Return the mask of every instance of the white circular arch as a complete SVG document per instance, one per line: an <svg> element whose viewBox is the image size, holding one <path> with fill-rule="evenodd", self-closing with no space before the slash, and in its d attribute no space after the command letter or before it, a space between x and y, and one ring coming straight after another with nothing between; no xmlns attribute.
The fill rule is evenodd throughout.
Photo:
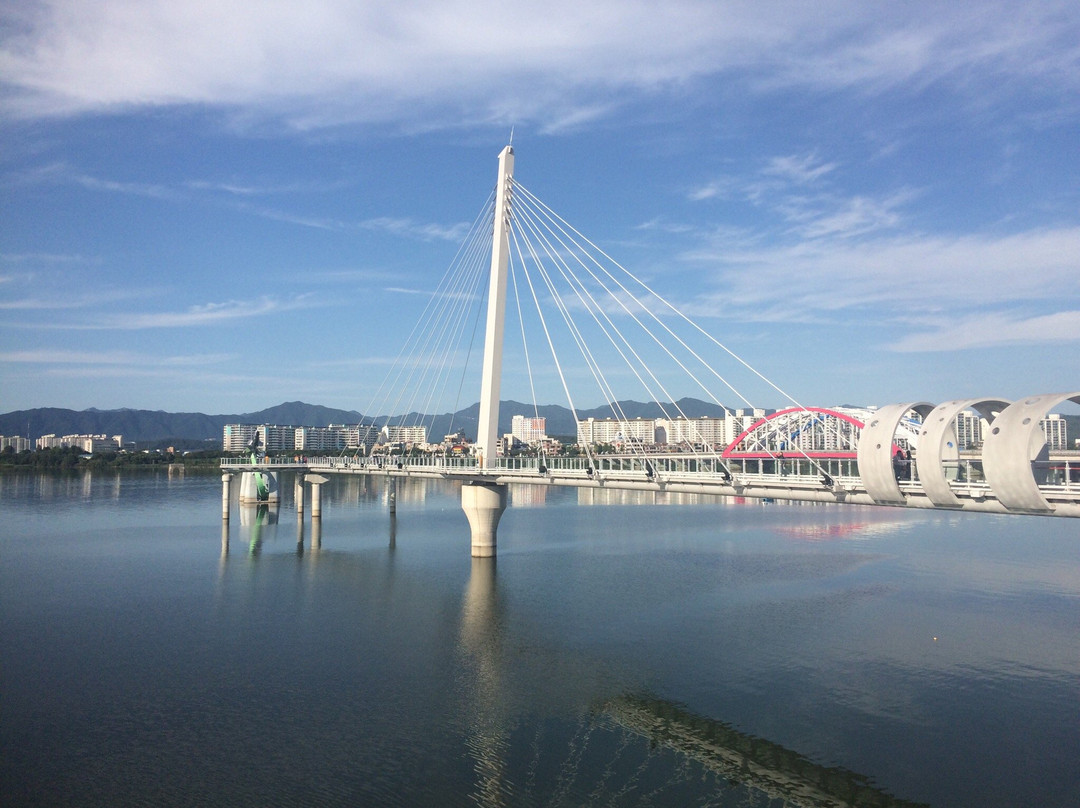
<svg viewBox="0 0 1080 808"><path fill-rule="evenodd" d="M945 475L944 463L959 460L955 423L956 415L968 409L974 409L989 422L993 422L997 414L1005 410L1010 402L999 399L967 399L943 403L934 408L924 419L924 426L920 433L916 462L919 480L924 492L936 507L960 507L962 503L953 491Z"/></svg>
<svg viewBox="0 0 1080 808"><path fill-rule="evenodd" d="M1013 403L998 415L984 440L983 453L983 468L987 481L998 501L1009 510L1042 513L1052 512L1055 508L1044 496L1033 474L1032 461L1037 459L1047 446L1040 422L1052 409L1065 401L1071 401L1080 404L1080 392L1033 395Z"/></svg>
<svg viewBox="0 0 1080 808"><path fill-rule="evenodd" d="M895 436L900 423L909 411L914 410L925 418L935 407L928 401L886 405L872 413L861 433L857 450L859 474L868 495L878 504L905 504L904 496L900 489L893 463L893 448Z"/></svg>

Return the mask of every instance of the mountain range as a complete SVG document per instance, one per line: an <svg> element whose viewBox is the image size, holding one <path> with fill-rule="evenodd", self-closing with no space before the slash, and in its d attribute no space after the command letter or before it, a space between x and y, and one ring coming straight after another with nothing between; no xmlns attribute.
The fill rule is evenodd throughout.
<svg viewBox="0 0 1080 808"><path fill-rule="evenodd" d="M386 423L387 416L366 416L354 410L342 410L295 401L248 413L215 415L131 409L100 410L93 408L79 411L57 408L38 408L0 414L0 435L29 437L32 441L44 434L89 434L122 435L125 441L150 442L172 439L187 441L221 441L224 425L231 423L324 426L331 424ZM534 405L509 400L500 402L499 433L510 433L513 415L539 416L547 418L547 433L556 436L577 434L576 420L572 411L559 405ZM625 418L656 418L679 410L689 417L723 417L727 409L719 405L691 398L683 398L673 405L654 402L623 401L618 403ZM456 412L433 415L407 413L400 423L427 425L430 436L438 440L445 434L462 430L470 437L475 438L480 407L478 403ZM612 418L612 408L606 406L578 412L579 417Z"/></svg>

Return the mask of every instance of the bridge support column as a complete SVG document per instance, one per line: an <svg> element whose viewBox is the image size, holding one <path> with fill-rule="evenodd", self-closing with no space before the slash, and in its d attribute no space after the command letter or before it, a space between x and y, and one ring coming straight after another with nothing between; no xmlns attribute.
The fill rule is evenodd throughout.
<svg viewBox="0 0 1080 808"><path fill-rule="evenodd" d="M468 519L471 530L471 555L475 558L492 557L496 556L497 534L497 526L506 507L507 495L507 486L491 483L474 482L462 485L462 506Z"/></svg>
<svg viewBox="0 0 1080 808"><path fill-rule="evenodd" d="M316 474L307 474L304 478L311 486L311 517L314 525L315 520L321 520L321 485L329 481L328 477Z"/></svg>
<svg viewBox="0 0 1080 808"><path fill-rule="evenodd" d="M304 485L304 474L298 471L295 478L294 491L294 498L296 505L297 512L301 520L303 518L305 502L303 483Z"/></svg>
<svg viewBox="0 0 1080 808"><path fill-rule="evenodd" d="M222 473L222 518L226 523L230 517L230 495L232 474L227 473Z"/></svg>

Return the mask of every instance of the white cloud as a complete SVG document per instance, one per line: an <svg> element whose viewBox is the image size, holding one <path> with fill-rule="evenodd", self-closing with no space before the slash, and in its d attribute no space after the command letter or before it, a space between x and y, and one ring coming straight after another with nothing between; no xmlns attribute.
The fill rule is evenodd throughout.
<svg viewBox="0 0 1080 808"><path fill-rule="evenodd" d="M772 158L762 173L778 176L795 182L799 184L809 184L835 169L837 163L821 163L815 154L791 155Z"/></svg>
<svg viewBox="0 0 1080 808"><path fill-rule="evenodd" d="M90 263L99 264L101 259L91 259L78 254L32 253L22 253L18 254L6 253L0 255L0 262L19 265L32 264L54 265L61 264L85 264Z"/></svg>
<svg viewBox="0 0 1080 808"><path fill-rule="evenodd" d="M359 226L364 229L386 232L397 235L430 240L436 239L454 242L460 242L468 232L469 226L465 223L447 226L433 223L419 223L407 218L377 217L360 222Z"/></svg>
<svg viewBox="0 0 1080 808"><path fill-rule="evenodd" d="M38 116L181 104L210 104L244 115L283 116L299 128L338 122L404 120L427 126L486 121L534 120L551 131L579 125L618 107L621 92L651 91L704 76L723 75L759 87L857 87L872 91L904 84L916 87L947 80L954 85L1002 86L1001 77L1075 85L1079 35L1075 6L1063 1L953 3L929 13L923 4L870 5L853 0L777 3L668 0L661 10L647 0L553 0L544 4L509 4L488 0L312 0L304 4L275 0L257 5L217 0L43 0L14 10L0 52L8 115Z"/></svg>
<svg viewBox="0 0 1080 808"><path fill-rule="evenodd" d="M943 318L932 329L908 334L892 347L899 352L925 352L957 350L1008 345L1080 342L1080 309L1028 317L990 312L971 315L960 318Z"/></svg>
<svg viewBox="0 0 1080 808"><path fill-rule="evenodd" d="M253 300L231 301L193 306L182 312L162 312L116 315L106 318L100 327L119 329L139 329L184 327L199 326L264 316L311 306L305 295L287 302L283 302L266 296Z"/></svg>
<svg viewBox="0 0 1080 808"><path fill-rule="evenodd" d="M169 356L161 357L127 351L79 351L41 348L32 350L0 352L0 362L15 363L25 363L37 365L148 365L177 367L182 366L201 366L229 361L234 357L229 354L208 354Z"/></svg>
<svg viewBox="0 0 1080 808"><path fill-rule="evenodd" d="M1034 341L1061 341L1076 323L1072 311L1032 316L995 314L995 309L1038 305L1048 309L1066 309L1080 301L1080 227L1036 230L1008 235L910 236L854 240L832 237L778 247L757 247L744 241L722 239L714 247L684 254L686 259L715 266L716 293L700 297L686 308L697 314L753 321L818 321L843 318L873 318L874 330L885 324L916 324L925 334L910 336L902 345L903 350L931 350L937 333L957 336L956 347ZM970 322L988 325L977 338L966 331Z"/></svg>
<svg viewBox="0 0 1080 808"><path fill-rule="evenodd" d="M877 199L865 194L841 196L826 178L840 165L835 162L822 162L814 153L802 155L789 155L771 158L758 172L742 177L724 176L696 188L689 195L690 201L703 201L714 198L739 198L755 206L773 211L789 223L788 232L805 239L860 236L874 231L898 227L902 221L900 210L918 195L913 189L903 189Z"/></svg>
<svg viewBox="0 0 1080 808"><path fill-rule="evenodd" d="M72 178L76 183L88 189L134 195L158 199L172 199L177 197L176 192L164 186L154 184L126 182L98 178L86 175L77 175Z"/></svg>
<svg viewBox="0 0 1080 808"><path fill-rule="evenodd" d="M60 293L53 294L47 297L19 298L0 300L0 310L29 311L46 311L80 309L109 305L122 301L147 297L155 292L149 289L116 289L97 292L76 292L69 288Z"/></svg>

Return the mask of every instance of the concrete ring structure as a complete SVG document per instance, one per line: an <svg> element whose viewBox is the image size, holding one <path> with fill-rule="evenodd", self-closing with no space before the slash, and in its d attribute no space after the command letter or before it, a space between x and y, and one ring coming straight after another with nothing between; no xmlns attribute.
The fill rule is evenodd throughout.
<svg viewBox="0 0 1080 808"><path fill-rule="evenodd" d="M974 409L991 424L998 414L1006 409L1010 402L999 399L966 399L940 404L925 417L919 440L916 458L916 464L919 480L925 494L936 507L959 507L963 504L953 491L945 474L945 463L959 461L959 453L955 423L956 416L967 409Z"/></svg>
<svg viewBox="0 0 1080 808"><path fill-rule="evenodd" d="M1032 462L1038 460L1046 447L1045 437L1039 422L1054 408L1067 400L1080 404L1080 392L1036 395L1022 399L1009 406L998 415L985 437L982 454L984 475L998 501L1008 510L1035 513L1048 513L1056 509L1043 495L1033 473Z"/></svg>
<svg viewBox="0 0 1080 808"><path fill-rule="evenodd" d="M904 496L900 489L893 463L893 451L896 432L903 418L912 410L925 417L935 408L930 402L913 402L909 403L887 405L874 412L865 425L860 436L857 453L859 473L867 493L877 504L905 504Z"/></svg>

